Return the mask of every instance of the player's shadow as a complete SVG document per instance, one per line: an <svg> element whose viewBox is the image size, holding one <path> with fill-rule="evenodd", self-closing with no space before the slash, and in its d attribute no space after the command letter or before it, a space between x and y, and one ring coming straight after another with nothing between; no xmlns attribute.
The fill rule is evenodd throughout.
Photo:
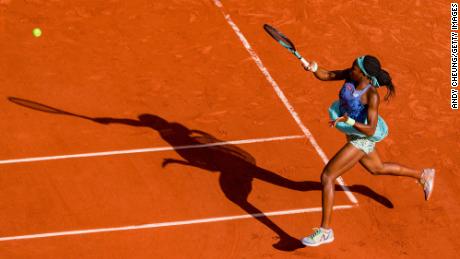
<svg viewBox="0 0 460 259"><path fill-rule="evenodd" d="M303 191L322 190L321 182L307 181L297 182L285 178L263 168L257 166L254 158L248 153L234 145L208 145L222 141L207 133L202 131L189 129L181 124L168 121L158 116L147 114L138 115L138 119L118 118L94 118L61 110L60 109L29 100L16 97L8 97L9 101L20 106L38 111L60 115L71 116L104 124L118 123L138 127L147 127L157 131L164 140L168 142L184 160L164 159L162 167L174 164L197 167L210 171L220 173L219 180L220 186L226 197L273 231L278 234L280 239L273 247L281 250L290 251L303 247L299 240L291 236L273 222L247 200L252 188L252 180L256 178L291 190ZM352 192L356 192L369 197L389 208L393 208L393 204L385 197L362 185L347 186ZM342 187L336 186L336 191L342 191Z"/></svg>
<svg viewBox="0 0 460 259"><path fill-rule="evenodd" d="M182 158L182 160L167 158L162 162L162 167L170 166L174 164L179 165L197 167L212 172L220 173L219 178L220 187L227 198L273 231L279 236L280 240L272 246L280 250L291 251L303 247L300 241L287 233L266 216L256 207L247 200L252 188L252 182L254 178L289 189L299 191L322 190L321 182L307 181L293 181L258 166L253 156L235 145L206 145L223 141L203 131L190 129L179 123L168 121L158 116L149 114L140 114L137 119L119 118L94 118L93 121L103 124L122 124L139 127L148 127L156 130L165 141L169 143ZM362 185L349 186L351 191L360 193L372 198L387 207L392 208L393 204L385 197ZM344 191L340 186L336 186L336 191Z"/></svg>

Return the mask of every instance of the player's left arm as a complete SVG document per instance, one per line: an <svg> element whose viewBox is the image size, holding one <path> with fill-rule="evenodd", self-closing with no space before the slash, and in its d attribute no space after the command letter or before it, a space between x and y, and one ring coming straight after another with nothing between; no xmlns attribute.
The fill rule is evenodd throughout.
<svg viewBox="0 0 460 259"><path fill-rule="evenodd" d="M378 118L379 96L377 91L369 91L368 100L368 109L367 124L356 122L354 123L353 127L367 136L373 136L375 132L377 126ZM335 127L338 122L346 122L350 118L346 114L338 118L334 121L331 121L330 124L331 127Z"/></svg>
<svg viewBox="0 0 460 259"><path fill-rule="evenodd" d="M368 100L368 107L367 124L359 123L360 122L355 122L354 127L355 128L361 132L368 136L370 136L374 135L377 126L378 118L379 96L377 92L378 91L369 91Z"/></svg>

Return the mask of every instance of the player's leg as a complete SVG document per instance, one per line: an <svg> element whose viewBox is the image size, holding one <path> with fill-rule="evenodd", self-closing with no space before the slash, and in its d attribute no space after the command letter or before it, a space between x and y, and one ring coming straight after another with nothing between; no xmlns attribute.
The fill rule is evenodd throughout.
<svg viewBox="0 0 460 259"><path fill-rule="evenodd" d="M337 152L334 156L328 163L323 170L321 177L321 182L323 187L322 196L322 203L323 213L321 227L326 229L329 228L334 198L335 190L335 182L338 177L343 174L356 164L365 154L363 151L357 148L348 142L342 149Z"/></svg>
<svg viewBox="0 0 460 259"><path fill-rule="evenodd" d="M309 246L317 246L326 243L331 243L334 239L332 229L329 228L333 206L335 186L335 182L336 178L343 174L358 162L365 154L364 152L348 142L342 149L338 151L334 157L330 160L324 169L321 176L321 181L323 186L322 195L322 219L321 228L317 229L313 234L302 239L302 244Z"/></svg>
<svg viewBox="0 0 460 259"><path fill-rule="evenodd" d="M382 162L376 150L375 150L361 158L360 162L363 167L367 169L371 174L376 175L390 175L411 177L417 179L421 183L424 188L425 198L427 201L430 197L432 192L434 181L435 173L434 169L427 168L420 170L410 168L396 163Z"/></svg>
<svg viewBox="0 0 460 259"><path fill-rule="evenodd" d="M367 171L374 175L390 175L405 176L414 178L420 180L422 174L422 170L418 170L407 167L396 163L382 162L376 150L368 154L361 158L360 163Z"/></svg>

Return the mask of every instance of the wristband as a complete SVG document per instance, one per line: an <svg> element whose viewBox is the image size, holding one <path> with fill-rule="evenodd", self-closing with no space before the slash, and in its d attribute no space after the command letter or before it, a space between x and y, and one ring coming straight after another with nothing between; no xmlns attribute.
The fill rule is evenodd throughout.
<svg viewBox="0 0 460 259"><path fill-rule="evenodd" d="M313 71L313 73L317 71L318 67L318 65L315 61L311 61L313 62L311 63L309 68L312 73Z"/></svg>
<svg viewBox="0 0 460 259"><path fill-rule="evenodd" d="M348 117L348 119L344 122L347 124L351 126L353 126L355 124L355 120L350 117Z"/></svg>

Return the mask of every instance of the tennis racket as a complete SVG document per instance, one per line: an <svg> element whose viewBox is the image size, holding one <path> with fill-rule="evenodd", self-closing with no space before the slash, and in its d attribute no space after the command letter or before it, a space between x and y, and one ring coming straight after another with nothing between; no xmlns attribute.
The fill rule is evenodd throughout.
<svg viewBox="0 0 460 259"><path fill-rule="evenodd" d="M306 60L305 60L295 48L294 44L284 35L276 29L268 24L264 24L263 28L268 34L284 47L290 51L293 54L302 62L305 67L307 67L311 64Z"/></svg>

